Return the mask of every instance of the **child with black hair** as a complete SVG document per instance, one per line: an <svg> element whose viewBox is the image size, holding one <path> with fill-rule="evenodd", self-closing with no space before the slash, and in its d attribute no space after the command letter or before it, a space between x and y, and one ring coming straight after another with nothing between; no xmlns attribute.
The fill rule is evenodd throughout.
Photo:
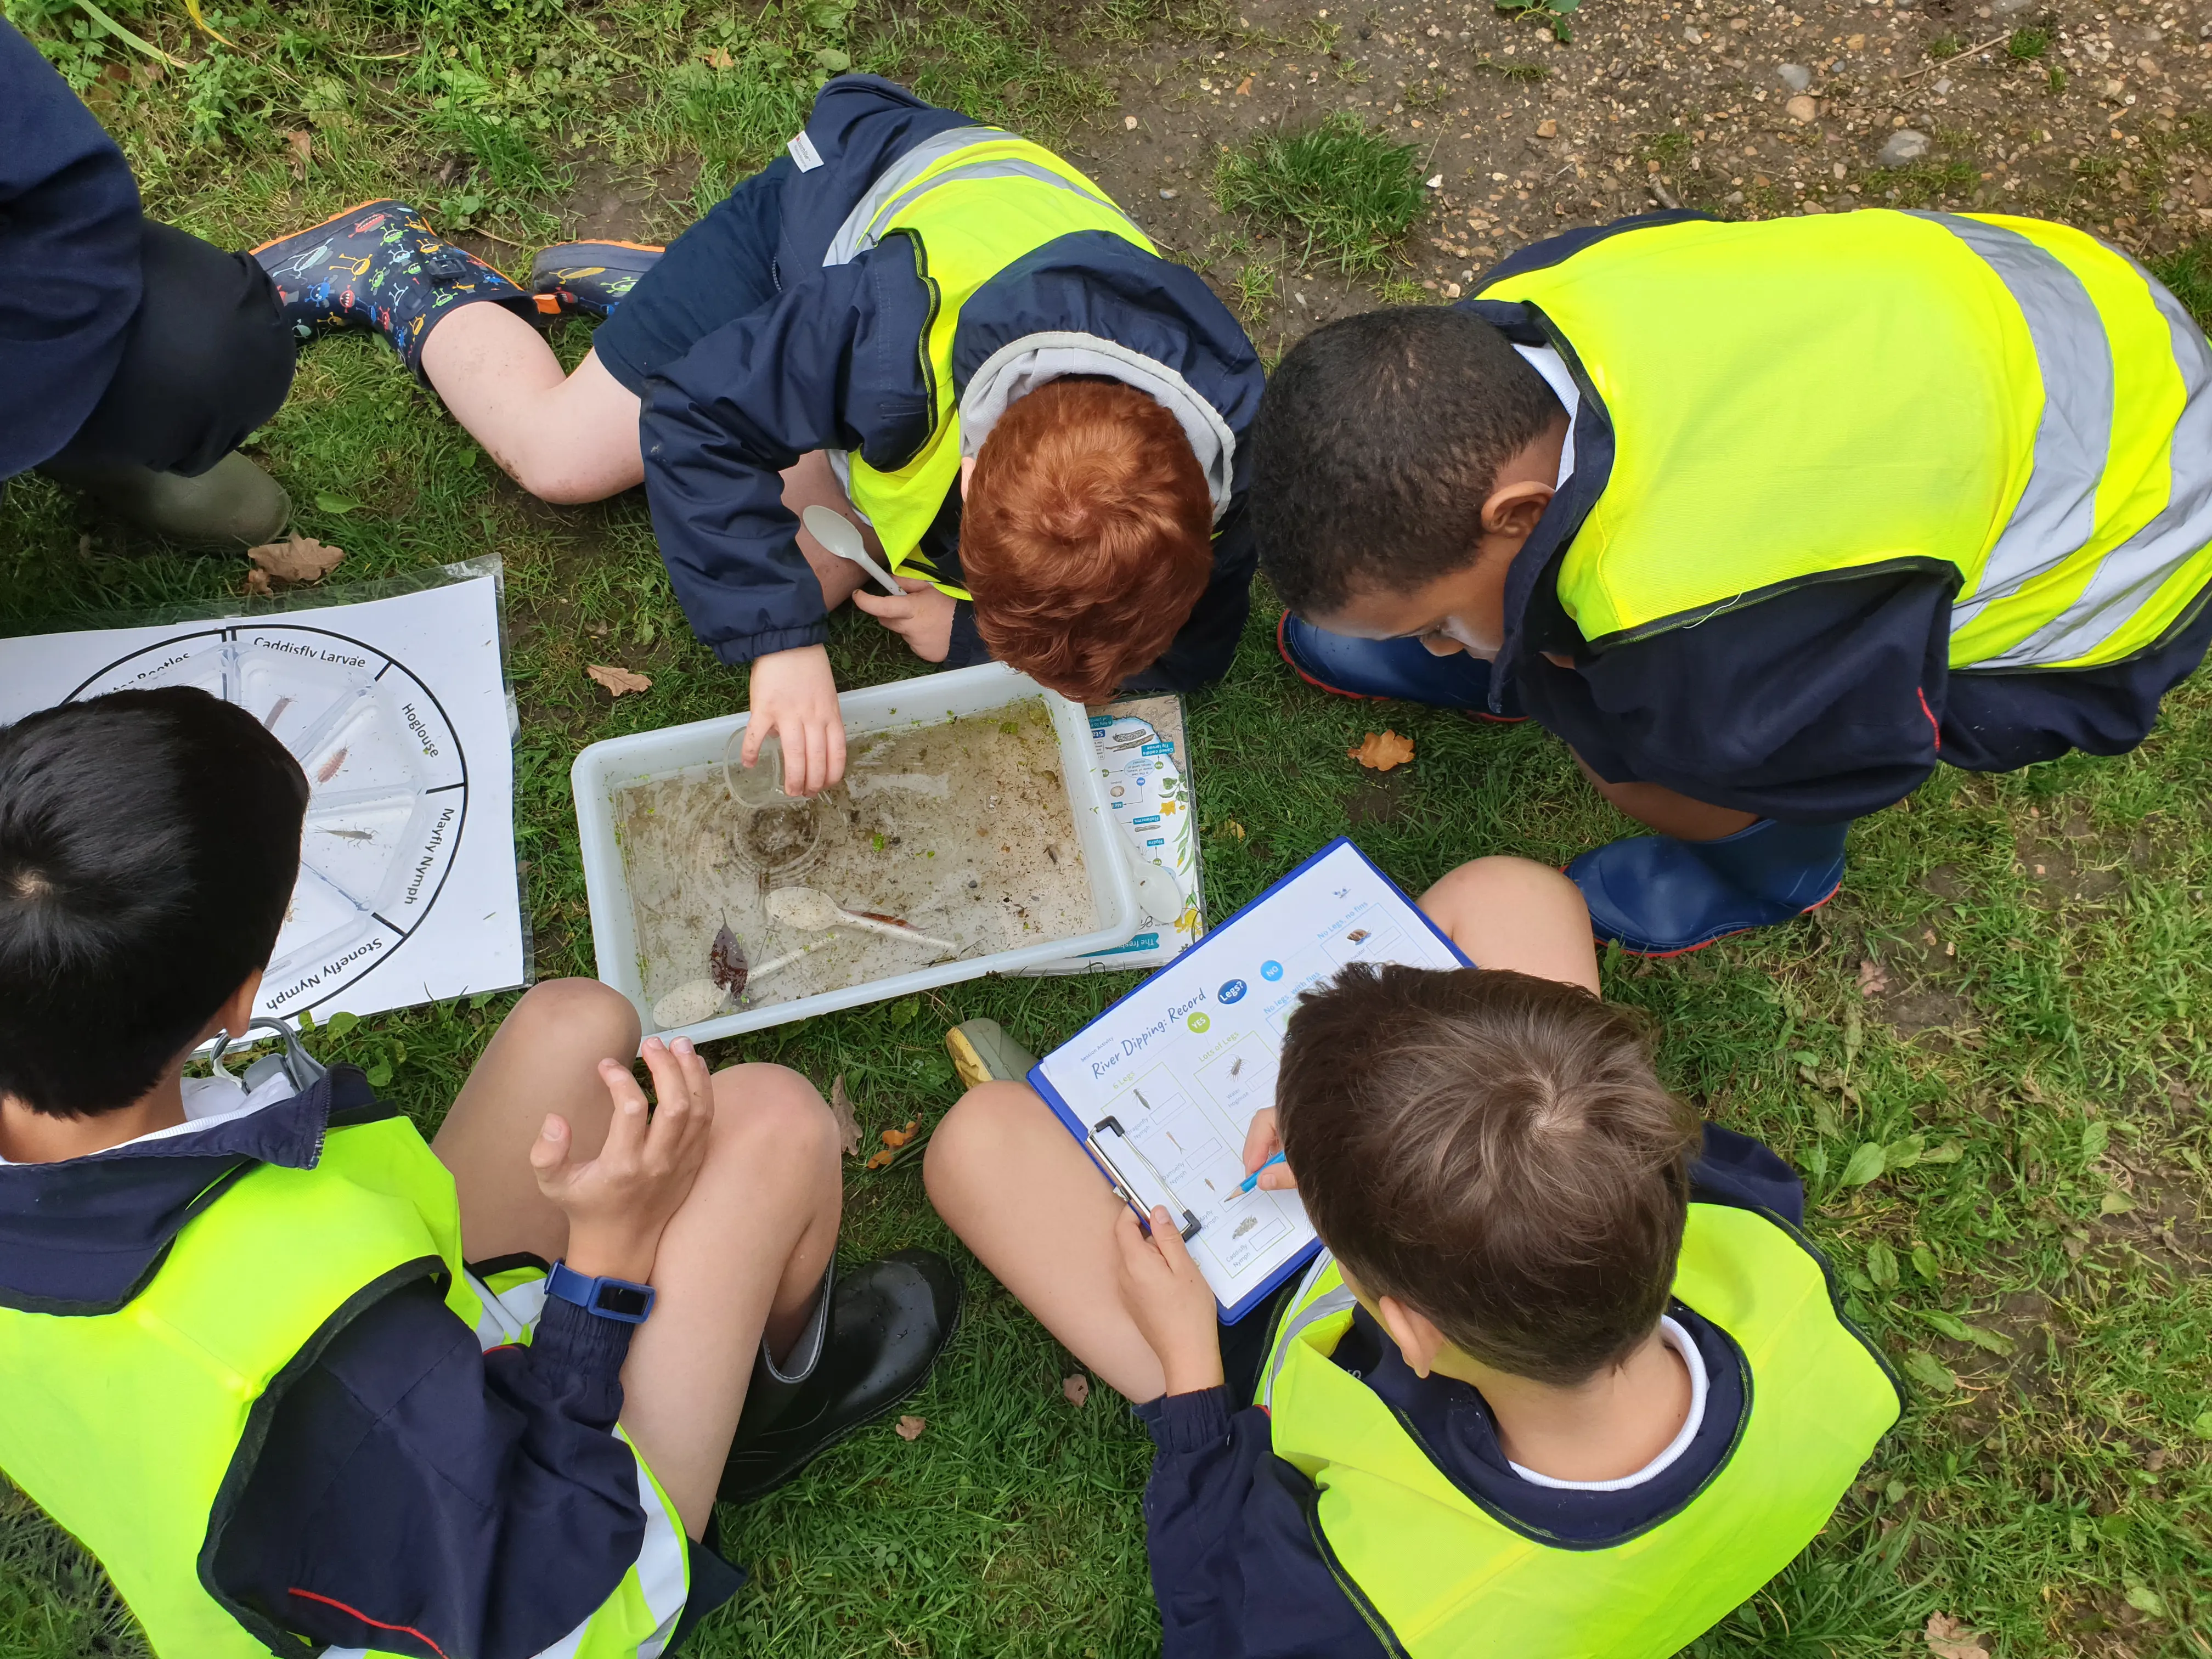
<svg viewBox="0 0 2212 1659"><path fill-rule="evenodd" d="M2132 259L2079 231L2025 218L1872 210L1734 224L1670 213L1569 233L1516 253L1455 307L1385 310L1329 324L1291 350L1269 384L1255 427L1254 509L1263 567L1286 607L1280 652L1309 683L1346 696L1404 697L1492 719L1531 716L1562 738L1607 800L1653 831L1584 852L1570 865L1600 936L1641 955L1670 955L1802 914L1838 890L1849 823L1910 795L1941 763L2007 772L2073 750L2117 755L2143 741L2167 691L2200 664L2212 635L2212 352L2188 311Z"/></svg>
<svg viewBox="0 0 2212 1659"><path fill-rule="evenodd" d="M746 1501L788 1480L817 1451L918 1386L951 1330L959 1289L945 1262L918 1251L833 1275L842 1185L834 1120L805 1079L773 1065L709 1071L687 1042L645 1043L657 1107L631 1074L639 1023L623 999L591 981L541 983L502 1022L430 1145L349 1066L258 1062L244 1081L182 1075L204 1041L243 1036L295 883L307 783L294 759L249 714L191 688L122 692L39 713L0 731L0 1468L99 1558L163 1659L217 1659L336 1647L399 1656L658 1656L743 1582L712 1550L714 1498Z"/></svg>
<svg viewBox="0 0 2212 1659"><path fill-rule="evenodd" d="M1587 908L1560 874L1516 859L1485 858L1431 888L1422 907L1480 968L1449 971L1355 963L1292 1012L1273 1107L1255 1117L1243 1159L1267 1188L1296 1188L1327 1250L1266 1306L1222 1330L1212 1295L1163 1209L1146 1232L1021 1075L1027 1057L971 1021L951 1046L976 1083L933 1135L925 1175L945 1221L1085 1366L1135 1402L1158 1448L1145 1502L1152 1571L1169 1659L1344 1659L1352 1655L1666 1659L1750 1596L1817 1534L1900 1408L1895 1378L1833 1302L1823 1261L1802 1234L1802 1185L1773 1152L1697 1118L1656 1079L1639 1021L1601 1000Z"/></svg>

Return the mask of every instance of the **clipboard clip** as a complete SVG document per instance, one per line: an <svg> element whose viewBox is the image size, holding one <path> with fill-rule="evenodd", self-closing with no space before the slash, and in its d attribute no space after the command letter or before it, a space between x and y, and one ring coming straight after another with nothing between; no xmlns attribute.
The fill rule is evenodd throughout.
<svg viewBox="0 0 2212 1659"><path fill-rule="evenodd" d="M1182 1213L1181 1237L1187 1243L1200 1231L1201 1220L1181 1199L1115 1116L1109 1115L1093 1124L1089 1147L1118 1193L1146 1221L1155 1206ZM1148 1200L1140 1191L1133 1173L1139 1166L1160 1197ZM1134 1160L1127 1169L1116 1161L1119 1153ZM1111 1134L1115 1146L1110 1151L1101 1138Z"/></svg>

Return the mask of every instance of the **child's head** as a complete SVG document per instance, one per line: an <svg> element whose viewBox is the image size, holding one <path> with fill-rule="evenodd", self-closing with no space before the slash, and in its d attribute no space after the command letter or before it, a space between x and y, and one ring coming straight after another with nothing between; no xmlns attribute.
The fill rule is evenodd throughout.
<svg viewBox="0 0 2212 1659"><path fill-rule="evenodd" d="M1547 1383L1571 1387L1625 1359L1653 1333L1667 1304L1686 1214L1689 1159L1699 1131L1694 1114L1658 1083L1638 1018L1571 985L1503 970L1439 970L1352 963L1328 988L1305 995L1290 1019L1278 1085L1279 1124L1288 1160L1313 1225L1366 1298L1391 1297L1423 1316L1457 1349L1485 1367Z"/></svg>
<svg viewBox="0 0 2212 1659"><path fill-rule="evenodd" d="M1175 415L1150 397L1126 385L1063 378L1014 401L980 447L963 510L960 550L963 579L974 599L976 629L995 657L1078 702L1110 697L1127 676L1155 662L1186 622L1208 584L1212 569L1212 502L1203 471Z"/></svg>
<svg viewBox="0 0 2212 1659"><path fill-rule="evenodd" d="M198 1038L210 1020L268 961L295 884L307 783L296 761L250 714L195 689L127 691L41 711L0 731L0 1093L49 1115L79 1116L119 1109L143 1097Z"/></svg>
<svg viewBox="0 0 2212 1659"><path fill-rule="evenodd" d="M1262 569L1289 610L1332 630L1376 638L1435 631L1456 617L1463 636L1468 616L1501 605L1504 570L1553 495L1565 411L1546 382L1493 325L1462 309L1419 307L1381 310L1335 321L1310 334L1285 356L1267 385L1255 425L1251 502Z"/></svg>

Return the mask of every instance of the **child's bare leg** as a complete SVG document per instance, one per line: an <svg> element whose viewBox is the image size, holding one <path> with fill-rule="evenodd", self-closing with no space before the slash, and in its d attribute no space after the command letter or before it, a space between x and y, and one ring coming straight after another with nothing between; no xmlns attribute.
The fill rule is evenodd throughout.
<svg viewBox="0 0 2212 1659"><path fill-rule="evenodd" d="M805 1077L781 1066L750 1063L714 1075L716 1115L708 1159L690 1194L662 1234L653 1268L656 1306L635 1336L623 1371L623 1425L672 1498L692 1537L699 1536L709 1517L762 1340L781 1358L802 1334L836 1245L842 1206L842 1176L835 1122L826 1103Z"/></svg>
<svg viewBox="0 0 2212 1659"><path fill-rule="evenodd" d="M613 1058L627 1066L637 1053L640 1023L629 1000L596 980L569 979L542 982L526 994L494 1034L433 1141L433 1150L454 1174L461 1216L465 1258L480 1261L524 1251L551 1261L565 1251L568 1224L562 1210L540 1193L526 1153L547 1115L559 1115L569 1121L579 1159L594 1157L604 1141L612 1109L611 1098L596 1070L601 1058Z"/></svg>
<svg viewBox="0 0 2212 1659"><path fill-rule="evenodd" d="M500 305L471 303L441 319L422 345L422 369L459 422L522 488L548 502L576 503L605 499L642 482L643 466L638 432L640 401L590 353L572 374L565 372L537 328Z"/></svg>
<svg viewBox="0 0 2212 1659"><path fill-rule="evenodd" d="M1579 888L1561 872L1527 860L1495 855L1473 860L1450 872L1422 896L1419 905L1479 968L1510 969L1582 986L1595 995L1600 988L1596 955L1588 909Z"/></svg>
<svg viewBox="0 0 2212 1659"><path fill-rule="evenodd" d="M1125 1207L1077 1143L1033 1090L1020 1083L991 1081L969 1091L934 1131L926 1153L925 1180L931 1200L946 1223L993 1273L1086 1368L1133 1401L1157 1399L1166 1388L1161 1364L1124 1308L1113 1228Z"/></svg>

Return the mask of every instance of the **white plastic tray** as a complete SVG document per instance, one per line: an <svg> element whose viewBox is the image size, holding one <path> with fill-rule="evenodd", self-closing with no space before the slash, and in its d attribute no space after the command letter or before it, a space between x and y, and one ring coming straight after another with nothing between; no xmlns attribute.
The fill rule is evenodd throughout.
<svg viewBox="0 0 2212 1659"><path fill-rule="evenodd" d="M859 983L783 1003L729 1012L663 1033L703 1042L992 974L1014 972L1125 944L1142 913L1117 824L1114 822L1084 708L1001 664L985 665L843 693L840 703L848 738L948 721L1042 696L1051 715L1097 922L1091 931ZM748 713L597 742L577 756L571 774L599 977L633 1001L648 1033L656 1030L640 977L635 927L616 818L616 798L623 789L721 760L731 733L748 724Z"/></svg>

